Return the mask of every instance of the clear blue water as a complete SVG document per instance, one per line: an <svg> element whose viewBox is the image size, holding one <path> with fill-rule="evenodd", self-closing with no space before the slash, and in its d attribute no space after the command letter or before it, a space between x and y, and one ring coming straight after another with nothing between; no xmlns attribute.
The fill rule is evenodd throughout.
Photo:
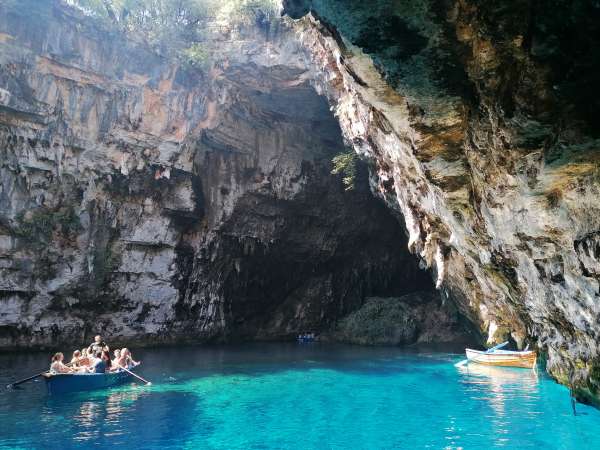
<svg viewBox="0 0 600 450"><path fill-rule="evenodd" d="M226 449L396 449L400 448L465 449L509 448L514 449L600 449L600 411L577 404L577 416L573 415L568 391L542 374L516 369L492 369L474 366L462 370L454 367L461 355L442 353L408 353L392 348L368 348L340 346L269 344L237 347L140 350L134 355L144 360L143 375L153 381L152 387L130 385L103 392L83 393L60 398L46 396L43 382L28 383L22 390L0 390L0 448L57 448ZM46 354L0 355L0 381L3 386L10 380L36 371L45 365Z"/></svg>

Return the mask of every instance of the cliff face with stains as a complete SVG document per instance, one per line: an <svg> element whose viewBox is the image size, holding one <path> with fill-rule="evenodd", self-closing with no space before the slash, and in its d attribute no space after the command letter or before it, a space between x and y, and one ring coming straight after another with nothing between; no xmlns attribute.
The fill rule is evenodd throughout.
<svg viewBox="0 0 600 450"><path fill-rule="evenodd" d="M350 313L347 323L371 310L365 296L396 296L428 285L406 252L408 247L432 273L437 288L494 343L509 338L518 346L533 345L546 355L548 371L587 401L597 402L599 384L600 179L598 165L598 59L600 10L594 1L575 0L492 2L473 0L429 0L413 1L285 0L285 12L293 17L216 36L222 54L209 72L194 71L161 58L117 34L103 30L68 9L51 7L45 15L8 12L0 17L0 161L1 341L4 347L38 345L85 336L98 330L132 340L159 341L286 337L302 330L334 330L337 319ZM344 149L344 142L364 158L369 172L354 192L344 192L339 180L330 175L330 158ZM370 197L366 183L406 223L408 241L391 214ZM405 301L389 309L413 323ZM391 333L404 339L408 328Z"/></svg>
<svg viewBox="0 0 600 450"><path fill-rule="evenodd" d="M0 18L0 348L37 347L83 342L99 331L117 341L153 344L162 342L286 338L308 329L317 332L330 328L340 317L360 307L366 295L391 296L429 287L430 281L406 250L406 239L401 222L370 194L366 171L353 191L345 192L340 179L331 175L331 157L344 149L340 128L326 101L307 81L312 76L300 46L289 29L277 23L267 31L253 26L221 41L223 59L208 72L194 70L160 57L118 33L107 30L73 10L45 1L46 7L27 11L4 6Z"/></svg>
<svg viewBox="0 0 600 450"><path fill-rule="evenodd" d="M372 190L403 215L410 235L408 246L434 274L438 288L453 299L488 337L489 344L511 338L518 346L533 345L547 356L547 369L560 381L571 386L583 401L597 402L599 390L600 282L600 142L597 116L600 69L596 51L600 42L600 9L594 1L498 2L473 1L363 2L314 0L313 2L286 1L287 12L294 17L298 36L321 75L315 81L335 108L345 139L370 163Z"/></svg>

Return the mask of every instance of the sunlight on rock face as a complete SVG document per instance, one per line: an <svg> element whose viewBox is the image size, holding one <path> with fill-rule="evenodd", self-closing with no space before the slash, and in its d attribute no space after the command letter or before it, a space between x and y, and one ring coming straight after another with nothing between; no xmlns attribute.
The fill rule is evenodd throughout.
<svg viewBox="0 0 600 450"><path fill-rule="evenodd" d="M547 369L586 401L595 402L599 389L600 203L599 60L596 54L600 9L593 2L557 0L551 9L524 0L509 7L478 1L218 0L76 0L45 2L5 0L0 25L0 61L6 69L0 79L1 162L0 242L5 334L0 334L0 346L23 346L56 336L86 335L89 311L103 311L102 322L111 332L133 339L147 334L162 340L164 330L205 339L290 336L303 327L326 329L364 303L367 286L391 296L408 283L431 288L406 252L416 254L421 268L427 268L443 298L454 303L490 343L511 339L517 346L532 345L547 356ZM358 190L340 191L341 182L355 179L330 166L332 158L352 152L363 160ZM407 238L387 211L368 196L367 187L401 219ZM72 321L59 329L53 324L66 315Z"/></svg>
<svg viewBox="0 0 600 450"><path fill-rule="evenodd" d="M600 73L596 57L586 50L594 41L599 11L589 5L558 2L556 10L512 8L504 9L472 2L351 2L343 0L284 1L296 20L294 27L319 73L315 84L329 97L346 139L371 164L371 189L404 216L409 235L409 246L436 275L438 287L451 295L493 343L511 338L521 346L529 342L549 353L548 369L560 380L574 386L582 399L595 401L599 329L594 320L600 313L597 300L599 280L590 269L598 258L589 243L600 229L598 196L600 189L597 166L598 130L584 97L599 86L584 68L568 82L564 62L593 65L595 74ZM552 41L550 29L557 31L566 16L569 31L561 41ZM574 41L583 47L578 56L569 56ZM530 29L529 15L537 16L534 29Z"/></svg>
<svg viewBox="0 0 600 450"><path fill-rule="evenodd" d="M199 342L250 339L288 339L305 330L326 331L341 317L360 307L366 295L393 296L433 288L428 276L407 251L401 222L370 194L365 167L359 166L355 189L346 192L340 178L331 175L332 158L346 150L339 125L325 98L308 82L314 76L302 47L274 2L202 2L208 9L198 9L200 2L181 2L191 7L177 13L163 7L171 2L115 3L74 2L84 10L62 6L35 8L30 16L14 3L0 19L0 50L0 60L16 68L0 80L3 89L0 137L0 243L2 262L0 269L0 348L18 348L84 340L100 323L104 334L135 343Z"/></svg>

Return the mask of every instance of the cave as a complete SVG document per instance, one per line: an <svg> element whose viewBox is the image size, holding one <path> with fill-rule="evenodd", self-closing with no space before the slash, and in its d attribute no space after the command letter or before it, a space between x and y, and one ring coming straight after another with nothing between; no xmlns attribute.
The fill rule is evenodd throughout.
<svg viewBox="0 0 600 450"><path fill-rule="evenodd" d="M371 193L372 159L351 159L352 176L332 173L335 157L354 154L299 42L290 44L290 30L283 22L243 28L244 54L224 57L208 71L174 62L59 2L49 2L26 17L19 8L9 8L0 25L21 58L5 64L0 81L5 95L1 111L0 145L2 190L0 197L2 258L0 348L52 348L71 341L88 340L99 331L128 344L147 345L293 339L308 330L327 340L351 341L365 337L347 336L339 325L373 298L386 300L379 316L401 311L412 331L404 333L400 322L379 329L378 343L405 344L474 340L472 329L448 297L436 292L431 275L407 249L408 238L401 211L391 210ZM419 304L411 310L401 305ZM265 56L274 47L282 50Z"/></svg>
<svg viewBox="0 0 600 450"><path fill-rule="evenodd" d="M293 339L297 334L313 330L325 339L352 340L344 328L380 305L391 308L379 313L411 324L411 329L383 330L397 344L467 339L488 346L507 341L516 348L536 348L553 378L570 387L577 399L598 405L600 263L596 251L600 226L597 111L599 10L595 2L554 0L550 8L532 0L501 4L478 1L361 2L348 0L213 2L211 14L164 8L156 21L114 2L5 0L0 21L0 349L47 348L75 340L86 340L98 330L131 344L220 343Z"/></svg>

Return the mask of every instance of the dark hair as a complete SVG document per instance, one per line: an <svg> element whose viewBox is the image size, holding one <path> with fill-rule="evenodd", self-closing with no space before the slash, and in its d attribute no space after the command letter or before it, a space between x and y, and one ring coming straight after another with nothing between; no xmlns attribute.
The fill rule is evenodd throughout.
<svg viewBox="0 0 600 450"><path fill-rule="evenodd" d="M102 358L105 362L108 368L112 367L111 366L111 362L110 353L107 351L103 351L101 356Z"/></svg>

